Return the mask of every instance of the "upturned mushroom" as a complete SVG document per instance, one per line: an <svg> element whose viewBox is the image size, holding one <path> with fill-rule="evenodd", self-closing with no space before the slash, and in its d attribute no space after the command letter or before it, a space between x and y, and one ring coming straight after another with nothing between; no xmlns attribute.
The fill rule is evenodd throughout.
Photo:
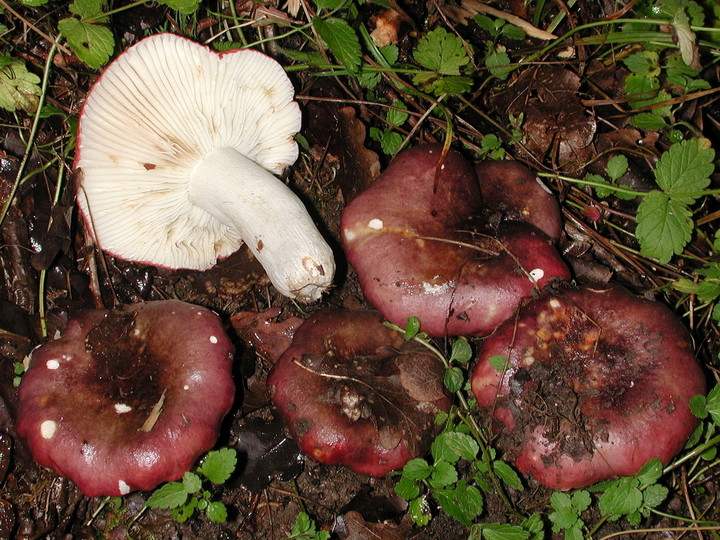
<svg viewBox="0 0 720 540"><path fill-rule="evenodd" d="M518 317L509 320L483 342L471 382L479 406L490 408L504 427L499 439L520 471L555 489L581 488L612 477L633 475L650 459L659 458L665 465L679 452L698 423L688 407L690 398L705 391L704 375L694 357L690 335L667 307L659 303L638 298L619 286L598 288L561 289L553 293L547 292L520 309Z"/></svg>
<svg viewBox="0 0 720 540"><path fill-rule="evenodd" d="M404 326L408 317L420 317L422 330L433 336L487 334L511 315L523 298L540 290L554 281L568 279L570 274L555 248L552 239L534 224L535 217L526 216L519 197L495 197L502 203L493 208L483 202L482 185L493 182L517 182L517 166L510 164L513 174L499 174L504 170L502 165L491 174L483 174L480 184L472 166L459 153L451 151L443 158L441 145L422 145L401 153L369 188L350 203L343 212L341 224L342 241L349 261L356 271L365 297L393 323ZM543 220L555 219L545 228L552 233L559 234L559 212L555 203L555 217L549 215ZM523 173L545 196L549 196L528 173Z"/></svg>
<svg viewBox="0 0 720 540"><path fill-rule="evenodd" d="M81 112L75 166L77 173L77 200L82 214L99 247L117 257L169 268L207 269L245 244L262 264L274 286L284 295L305 302L316 301L331 284L336 270L333 254L301 200L276 176L297 159L298 149L294 137L301 125L301 115L290 80L275 60L255 50L234 50L220 53L173 34L160 34L143 39L112 62L91 89Z"/></svg>
<svg viewBox="0 0 720 540"><path fill-rule="evenodd" d="M165 481L176 480L192 467L199 456L215 444L222 419L231 408L235 394L231 370L234 349L218 316L210 310L175 300L142 303L111 311L90 309L72 316L60 338L34 349L19 389L18 434L26 438L36 461L73 481L87 496L120 496L135 490L148 490Z"/></svg>

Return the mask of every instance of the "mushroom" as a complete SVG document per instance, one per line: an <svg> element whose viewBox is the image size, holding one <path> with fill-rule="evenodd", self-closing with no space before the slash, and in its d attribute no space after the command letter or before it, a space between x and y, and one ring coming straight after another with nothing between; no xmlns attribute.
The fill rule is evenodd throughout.
<svg viewBox="0 0 720 540"><path fill-rule="evenodd" d="M192 467L199 456L215 444L221 420L230 409L234 399L234 385L231 374L233 347L218 316L210 310L175 300L142 303L115 310L87 310L71 317L61 337L33 350L19 389L18 434L26 438L36 461L73 481L88 496L120 496L134 490L149 490L162 482L176 480Z"/></svg>
<svg viewBox="0 0 720 540"><path fill-rule="evenodd" d="M90 231L101 248L120 258L171 268L206 269L238 249L244 242L264 267L273 285L285 296L307 302L317 300L333 281L335 266L332 250L321 236L304 205L292 191L275 176L296 160L299 151L293 138L301 126L301 111L293 99L294 89L282 67L273 59L255 50L234 50L220 53L176 35L159 34L144 39L121 54L104 72L93 86L81 112L75 165L77 172L77 201Z"/></svg>
<svg viewBox="0 0 720 540"><path fill-rule="evenodd" d="M650 459L659 458L665 465L680 451L698 422L689 409L690 398L705 391L704 377L693 353L690 336L670 310L660 303L638 298L619 285L601 289L581 288L547 292L520 309L518 317L507 321L484 341L470 382L479 406L492 408L494 415L505 427L501 435L501 445L507 448L518 469L553 489L581 488L612 477L633 475Z"/></svg>
<svg viewBox="0 0 720 540"><path fill-rule="evenodd" d="M401 334L384 326L382 314L374 311L349 311L326 309L315 313L296 330L291 345L274 365L267 382L272 399L301 450L319 462L332 465L342 464L359 473L381 478L393 470L402 468L407 461L425 454L436 431L434 420L439 411L449 411L450 401L443 387L444 368L438 359L423 347L405 340Z"/></svg>
<svg viewBox="0 0 720 540"><path fill-rule="evenodd" d="M345 208L341 223L342 241L349 261L356 271L365 297L393 323L404 326L408 317L419 316L423 330L432 336L487 334L512 314L522 299L556 280L568 279L571 275L553 245L553 240L532 224L513 220L502 221L492 218L502 208L489 208L483 204L480 185L472 167L459 153L450 151L442 162L442 147L438 145L422 145L401 153L372 185ZM515 181L515 175L485 175L482 183Z"/></svg>

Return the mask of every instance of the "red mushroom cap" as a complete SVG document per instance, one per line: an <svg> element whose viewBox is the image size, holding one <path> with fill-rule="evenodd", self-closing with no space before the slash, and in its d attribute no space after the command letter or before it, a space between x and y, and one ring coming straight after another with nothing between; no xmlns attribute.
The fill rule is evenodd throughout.
<svg viewBox="0 0 720 540"><path fill-rule="evenodd" d="M319 462L332 465L342 464L359 473L379 477L404 466L407 461L423 454L428 448L435 432L434 418L437 413L449 410L450 402L443 388L443 367L439 360L419 345L405 341L401 334L384 326L382 314L372 311L328 310L317 311L296 330L292 344L275 365L267 381L272 398L302 451Z"/></svg>
<svg viewBox="0 0 720 540"><path fill-rule="evenodd" d="M668 308L661 304L636 297L623 288L616 286L605 289L576 289L544 294L521 309L519 317L508 321L483 343L478 363L472 375L472 389L481 407L493 407L495 416L506 428L503 436L519 470L529 474L545 485L557 489L581 488L611 477L633 475L650 459L659 457L665 465L680 451L698 422L689 409L689 398L705 391L704 376L694 357L689 334ZM504 372L494 368L489 360L497 354L508 358L508 369Z"/></svg>
<svg viewBox="0 0 720 540"><path fill-rule="evenodd" d="M112 311L90 310L73 315L61 337L34 350L19 390L18 434L26 438L36 461L73 481L88 496L119 496L134 490L149 490L162 482L176 480L192 467L199 456L213 446L218 436L220 422L233 403L235 390L230 371L234 350L219 317L210 310L175 300L140 303Z"/></svg>
<svg viewBox="0 0 720 540"><path fill-rule="evenodd" d="M512 314L523 298L541 289L556 279L568 279L570 274L549 238L535 226L515 221L504 222L496 229L479 222L479 215L486 213L477 178L470 164L458 153L451 151L440 165L441 145L422 145L401 153L372 185L344 209L341 225L342 241L349 261L355 269L366 298L393 323L404 326L408 317L417 316L421 319L422 330L433 336L481 334L489 333Z"/></svg>

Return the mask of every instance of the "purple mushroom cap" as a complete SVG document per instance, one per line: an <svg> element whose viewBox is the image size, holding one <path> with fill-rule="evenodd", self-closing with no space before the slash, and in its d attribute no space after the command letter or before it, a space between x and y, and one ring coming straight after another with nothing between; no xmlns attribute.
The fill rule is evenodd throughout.
<svg viewBox="0 0 720 540"><path fill-rule="evenodd" d="M211 310L174 300L141 303L113 310L87 310L72 316L61 337L34 350L19 390L18 434L26 438L36 461L73 481L88 496L120 496L135 490L149 490L163 482L178 479L191 468L200 455L211 448L217 440L221 420L231 408L235 393L231 372L234 348L224 330L222 320Z"/></svg>

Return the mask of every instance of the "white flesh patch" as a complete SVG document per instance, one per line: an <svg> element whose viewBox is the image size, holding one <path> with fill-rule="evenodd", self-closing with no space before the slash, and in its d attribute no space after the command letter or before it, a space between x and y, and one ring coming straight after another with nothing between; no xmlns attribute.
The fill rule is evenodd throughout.
<svg viewBox="0 0 720 540"><path fill-rule="evenodd" d="M118 414L123 414L131 411L132 407L122 403L117 403L113 406Z"/></svg>
<svg viewBox="0 0 720 540"><path fill-rule="evenodd" d="M42 422L40 426L41 436L45 439L51 439L54 435L56 431L57 427L57 423L52 420L47 420Z"/></svg>
<svg viewBox="0 0 720 540"><path fill-rule="evenodd" d="M554 298L549 301L550 308L557 309L561 307L561 305L559 301L556 299Z"/></svg>
<svg viewBox="0 0 720 540"><path fill-rule="evenodd" d="M210 336L209 341L213 344L217 344L218 342L218 338L215 336Z"/></svg>
<svg viewBox="0 0 720 540"><path fill-rule="evenodd" d="M381 230L384 226L384 224L382 220L376 218L371 220L368 223L368 227L375 230Z"/></svg>
<svg viewBox="0 0 720 540"><path fill-rule="evenodd" d="M118 481L118 485L119 491L121 495L125 495L129 493L130 491L130 486L125 482L121 479Z"/></svg>
<svg viewBox="0 0 720 540"><path fill-rule="evenodd" d="M431 295L438 295L442 294L451 289L455 287L455 282L451 281L440 284L433 284L425 282L422 283L423 289L425 292Z"/></svg>
<svg viewBox="0 0 720 540"><path fill-rule="evenodd" d="M540 268L536 268L529 272L530 277L535 281L538 281L543 278L544 274L544 270Z"/></svg>
<svg viewBox="0 0 720 540"><path fill-rule="evenodd" d="M51 359L46 362L46 365L47 369L51 370L55 370L59 368L61 366L60 365L59 361L55 359Z"/></svg>

